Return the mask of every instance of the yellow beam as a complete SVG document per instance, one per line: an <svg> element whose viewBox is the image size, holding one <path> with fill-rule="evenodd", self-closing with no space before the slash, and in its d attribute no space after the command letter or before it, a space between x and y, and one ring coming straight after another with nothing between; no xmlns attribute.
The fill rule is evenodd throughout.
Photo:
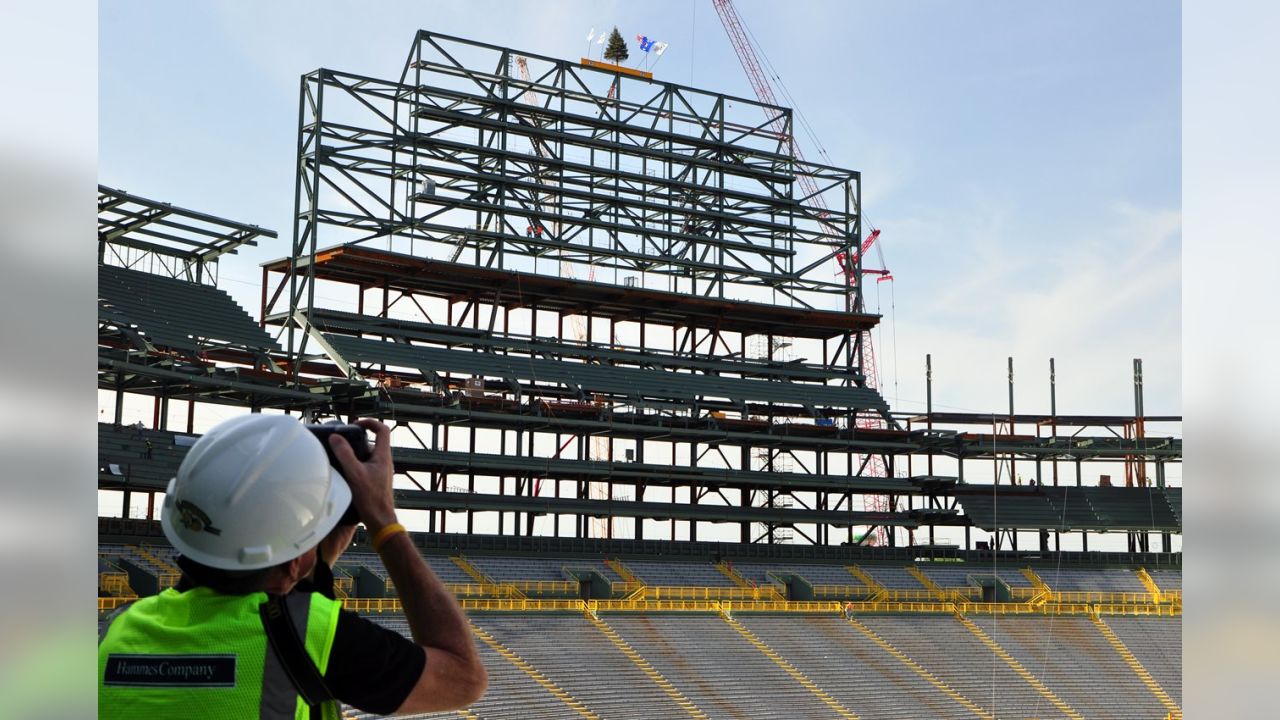
<svg viewBox="0 0 1280 720"><path fill-rule="evenodd" d="M616 72L652 81L653 73L626 67L611 63L582 58L580 63L586 67L612 72Z"/></svg>

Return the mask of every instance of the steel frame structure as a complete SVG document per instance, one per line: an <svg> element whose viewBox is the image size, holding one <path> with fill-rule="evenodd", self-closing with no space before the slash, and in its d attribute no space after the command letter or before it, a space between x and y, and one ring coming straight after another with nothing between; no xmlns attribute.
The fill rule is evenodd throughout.
<svg viewBox="0 0 1280 720"><path fill-rule="evenodd" d="M1041 488L1084 487L1084 471L1087 462L1123 463L1126 488L1167 488L1168 465L1182 462L1182 441L1168 435L1147 436L1147 425L1181 424L1182 416L1149 416L1145 414L1142 359L1133 360L1134 415L1059 415L1057 408L1056 360L1048 359L1049 414L1015 413L1014 359L1008 358L1008 414L953 412L938 412L933 409L932 357L926 356L926 413L903 418L907 430L921 427L932 436L951 436L970 448L970 452L942 453L954 461L955 481L965 482L967 459L991 462L994 489L1003 484L1011 489L1018 486ZM1172 532L1128 531L1129 552L1150 552L1152 535L1158 534L1163 553L1172 552ZM1014 525L995 531L993 550L1018 549L1020 528ZM923 459L925 476L934 477L937 452L930 450L907 457L908 474L916 471L916 463ZM1062 539L1070 530L1061 528L1040 532L1038 550L1048 552L1051 537L1055 553L1060 551ZM939 511L957 508L956 496L929 496L926 507ZM1083 549L1088 550L1089 529L1079 532ZM1018 468L1030 465L1029 475L1023 480ZM1046 451L1029 453L1025 450L1035 444ZM934 539L934 527L927 528L930 545ZM1149 462L1155 478L1146 476ZM1059 472L1063 464L1071 469L1066 473ZM970 544L969 531L966 527L966 547ZM989 429L989 432L974 432L975 428Z"/></svg>
<svg viewBox="0 0 1280 720"><path fill-rule="evenodd" d="M277 238L275 231L150 199L99 184L98 189L98 262L133 268L149 262L150 271L198 283L216 284L217 260L224 255L237 253L240 246L256 246L258 237Z"/></svg>
<svg viewBox="0 0 1280 720"><path fill-rule="evenodd" d="M840 253L855 264L861 233L859 213L860 177L857 172L799 161L790 153L791 110L745 99L583 67L576 63L523 53L532 81L520 79L512 49L419 31L398 82L321 69L302 77L299 114L297 208L292 256L304 260L315 255L323 230L325 243L380 243L408 254L433 253L485 267L527 269L540 257L599 270L665 278L671 291L724 298L755 290L801 307L818 307L825 295L842 297L844 309L862 310L858 290L823 272ZM310 275L293 273L287 306L308 307L312 292ZM802 176L832 210L815 211L793 187Z"/></svg>
<svg viewBox="0 0 1280 720"><path fill-rule="evenodd" d="M653 537L652 521L669 522L671 540L723 522L738 525L740 542L776 542L783 528L815 546L853 540L854 527L912 528L967 524L955 511L958 478L895 472L912 457L1173 461L1181 456L1180 440L1145 438L1141 406L1123 437L970 439L961 433L907 427L865 384L859 338L876 323L842 275L824 278L820 268L858 244L858 173L797 163L769 123L790 124L789 110L763 107L774 119L758 125L759 103L530 55L520 64L512 50L420 32L399 81L385 81L321 69L302 78L298 138L297 217L291 255L263 265L261 320L289 338L285 353L262 364L253 354L227 347L196 358L161 349L143 354L99 331L99 388L116 391L116 423L124 392L156 396L154 427L167 430L170 399L292 410L308 416L371 414L395 424L400 471L415 487L399 491L400 506L429 512L429 530L476 532L482 521L513 538L547 534L590 540L593 518L633 518L635 538ZM150 229L169 236L176 217L213 218L103 188L99 245ZM184 249L153 243L209 281L200 264L270 231L222 220L225 234ZM797 173L808 172L845 210L819 214L794 195ZM447 360L524 369L503 373L415 364L412 353L428 350ZM893 502L885 513L866 513L853 496L889 492ZM551 360L582 376L564 380L528 374ZM775 355L785 340L803 348L796 360ZM891 469L888 478L866 472L873 455ZM691 186L704 194L697 202L671 206ZM339 293L354 312L320 306ZM614 271L614 282L589 280L595 270ZM886 429L860 427L867 416L882 418ZM589 272L555 276L565 265ZM766 348L757 358L749 350L756 339ZM410 360L387 361L389 347ZM609 381L593 389L589 375Z"/></svg>
<svg viewBox="0 0 1280 720"><path fill-rule="evenodd" d="M301 78L294 242L287 268L276 262L264 270L263 317L280 325L296 371L311 359L331 359L349 376L358 377L368 369L341 357L313 324L317 283L337 278L323 269L337 244L343 254L385 248L383 273L413 273L411 257L438 257L466 266L531 278L542 269L589 277L612 272L615 283L720 301L762 300L808 311L834 305L857 321L821 342L823 380L846 386L862 383L862 330L874 326L874 317L861 315L860 289L843 281L846 274L860 272L859 173L805 162L793 156L789 109L420 30L397 81L320 69ZM397 302L425 311L431 297L445 300L445 324L481 326L503 335L521 326L539 334L539 305L513 318L528 301L368 276L355 278L358 310L365 312L367 290L381 286L379 316L390 317ZM746 356L748 336L759 334L774 335L742 302L730 307L748 314L706 326L662 322L660 314L632 301L625 318L609 317L608 340L616 341L620 321L648 347L656 325L670 328L672 356ZM566 341L565 319L584 318L588 342L599 329L596 312L609 288L596 284L602 292L571 309L557 308L555 338ZM590 457L588 437L555 435L555 452ZM462 380L428 373L435 391L457 392ZM696 404L656 411L671 416L706 412ZM686 462L699 463L712 448L692 443ZM430 447L447 446L449 434L432 425ZM516 432L514 444L532 455L536 439ZM716 448L725 463L750 467L751 447L732 461ZM542 484L517 477L515 492L532 493ZM720 489L690 487L689 502ZM281 271L281 282L265 297L270 272ZM757 502L754 491L734 501L748 508ZM785 448L769 450L764 467L769 468ZM843 258L842 273L826 277L837 258ZM594 451L613 457L614 439ZM625 408L620 398L608 398L609 411ZM443 491L447 478L436 474L432 487ZM852 423L857 409L841 412ZM815 509L828 510L825 495ZM467 444L475 451L475 429Z"/></svg>
<svg viewBox="0 0 1280 720"><path fill-rule="evenodd" d="M382 416L424 454L404 465L404 507L427 510L431 532L448 532L451 512L463 512L466 533L484 512L500 534L534 535L537 518L549 516L556 537L565 518L578 538L590 537L593 518L637 517L631 535L645 537L645 517L670 520L670 537L695 540L706 523L736 523L741 542L776 541L783 527L815 545L854 541L854 526L911 527L956 524L954 501L944 506L955 478L895 478L895 460L913 453L982 457L994 447L957 441L956 435L906 431L885 405L745 401L712 389L723 379L865 389L862 339L879 318L862 313L860 273L860 175L853 171L803 162L793 155L789 109L420 30L397 81L322 69L301 77L292 253L263 266L262 318L284 338L292 377L299 382L334 376L375 386L376 392L334 398L333 414ZM618 373L645 371L647 378L707 386L682 400L643 391L512 372L513 362L541 368L546 361ZM1014 443L1007 452L1085 456L1133 452L1132 442L1089 449ZM886 512L866 513L853 495L882 492L899 482ZM811 361L776 358L779 339L803 345ZM719 480L673 472L682 466L724 470ZM637 478L637 469L666 465L674 471ZM871 458L884 462L888 478L871 477ZM354 313L322 306L339 294ZM755 339L766 341L762 358L749 357ZM800 473L836 481L796 483ZM457 363L445 369L415 355ZM873 417L886 423L882 430L858 421ZM827 278L838 257L846 267Z"/></svg>

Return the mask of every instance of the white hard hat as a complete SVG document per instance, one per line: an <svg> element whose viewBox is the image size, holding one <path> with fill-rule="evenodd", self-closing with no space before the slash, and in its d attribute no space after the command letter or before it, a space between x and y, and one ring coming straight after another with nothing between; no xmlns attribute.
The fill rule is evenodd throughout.
<svg viewBox="0 0 1280 720"><path fill-rule="evenodd" d="M330 466L324 446L298 419L284 415L247 414L224 421L202 436L191 448L167 489L161 525L167 538L181 554L205 566L228 570L250 570L270 567L293 559L315 546L335 527L352 499L349 487L340 474Z"/></svg>

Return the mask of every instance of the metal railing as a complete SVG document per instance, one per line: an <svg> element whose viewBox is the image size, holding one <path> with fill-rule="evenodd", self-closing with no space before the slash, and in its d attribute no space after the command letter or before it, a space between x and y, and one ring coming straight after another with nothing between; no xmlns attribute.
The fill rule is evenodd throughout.
<svg viewBox="0 0 1280 720"><path fill-rule="evenodd" d="M640 582L627 581L613 581L610 585L611 593L615 595L630 595L644 586Z"/></svg>
<svg viewBox="0 0 1280 720"><path fill-rule="evenodd" d="M838 599L861 598L869 597L872 593L866 586L858 585L812 584L812 589L815 597L822 598L834 598Z"/></svg>
<svg viewBox="0 0 1280 720"><path fill-rule="evenodd" d="M402 612L401 602L395 598L349 598L342 601L345 609L358 612L375 613Z"/></svg>
<svg viewBox="0 0 1280 720"><path fill-rule="evenodd" d="M667 586L645 586L644 600L753 600L760 601L777 599L777 594L770 588Z"/></svg>
<svg viewBox="0 0 1280 720"><path fill-rule="evenodd" d="M586 602L586 607L593 613L600 611L612 612L719 612L719 603L715 601L686 600L591 600Z"/></svg>
<svg viewBox="0 0 1280 720"><path fill-rule="evenodd" d="M566 593L575 594L579 591L579 583L574 581L516 581L501 583L513 587L523 593L537 593L541 594L556 593L562 594Z"/></svg>
<svg viewBox="0 0 1280 720"><path fill-rule="evenodd" d="M586 606L582 600L544 600L521 598L509 599L464 599L459 601L464 610L485 611L510 611L515 612L560 611L584 612Z"/></svg>
<svg viewBox="0 0 1280 720"><path fill-rule="evenodd" d="M1035 588L1010 588L1010 595L1014 600L1029 602L1042 597L1047 603L1070 604L1074 603L1109 604L1157 604L1163 599L1147 592L1082 591L1045 591Z"/></svg>
<svg viewBox="0 0 1280 720"><path fill-rule="evenodd" d="M838 612L841 606L839 602L823 601L803 601L764 600L760 601L722 601L717 603L724 612L776 612L799 613L833 613Z"/></svg>
<svg viewBox="0 0 1280 720"><path fill-rule="evenodd" d="M494 598L510 598L519 595L513 588L506 585L490 583L445 583L446 588L459 599L487 597Z"/></svg>
<svg viewBox="0 0 1280 720"><path fill-rule="evenodd" d="M98 612L101 613L114 610L124 604L135 600L138 598L122 597L98 597Z"/></svg>
<svg viewBox="0 0 1280 720"><path fill-rule="evenodd" d="M889 601L867 601L863 602L852 602L839 606L842 611L853 614L869 614L884 613L905 614L909 613L924 614L954 613L956 605L951 603L933 601L917 602Z"/></svg>
<svg viewBox="0 0 1280 720"><path fill-rule="evenodd" d="M574 599L480 598L462 597L458 600L465 610L512 612L702 612L710 613L736 612L888 614L1035 615L1081 616L1129 616L1176 617L1182 614L1181 605L1121 603L1053 603L1037 605L1022 603L863 601L854 602L702 599L581 600ZM397 598L347 598L342 601L346 609L366 613L402 613L402 605ZM99 614L111 611L137 598L126 597L98 597Z"/></svg>

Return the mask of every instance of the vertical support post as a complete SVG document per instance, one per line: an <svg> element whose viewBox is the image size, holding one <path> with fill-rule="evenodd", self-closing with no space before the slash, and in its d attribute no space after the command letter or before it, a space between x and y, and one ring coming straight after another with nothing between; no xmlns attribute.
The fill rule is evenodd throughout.
<svg viewBox="0 0 1280 720"><path fill-rule="evenodd" d="M1008 411L1009 415L1008 424L1008 431L1011 436L1015 434L1014 374L1013 359L1010 355L1007 360L1008 382ZM1009 481L1012 486L1018 484L1017 480L1015 460L1015 456L1011 453L1009 456Z"/></svg>

